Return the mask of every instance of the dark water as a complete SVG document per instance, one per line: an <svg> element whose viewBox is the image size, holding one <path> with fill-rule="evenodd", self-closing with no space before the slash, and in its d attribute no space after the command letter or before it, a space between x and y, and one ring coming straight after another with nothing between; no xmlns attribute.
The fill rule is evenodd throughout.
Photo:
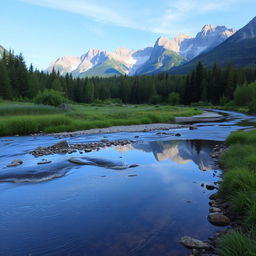
<svg viewBox="0 0 256 256"><path fill-rule="evenodd" d="M135 144L104 149L86 154L87 156L104 158L123 161L129 164L139 164L139 167L125 170L115 170L92 166L74 166L67 168L65 164L68 157L81 155L80 154L47 156L46 158L53 161L54 170L58 173L65 169L62 175L49 181L24 183L0 183L0 255L6 256L10 255L19 256L28 255L117 256L129 255L144 256L187 255L188 251L179 244L179 238L184 235L189 235L204 240L219 228L213 226L207 221L209 196L212 192L205 189L201 184L211 184L219 179L220 171L216 167L210 156L213 146L220 143L233 131L244 128L250 128L254 122L253 117L235 113L230 112L225 122L200 124L199 130L180 129L180 138L169 135L158 135L154 132L140 133L121 133L105 135L94 135L69 138L69 143L85 142L101 140L106 135L109 140L120 139L133 139L135 135L140 136ZM50 145L59 140L52 137L37 137L13 137L0 139L0 175L7 170L3 168L14 159L20 158L24 161L24 168L35 165L41 158L36 159L27 152L38 146Z"/></svg>

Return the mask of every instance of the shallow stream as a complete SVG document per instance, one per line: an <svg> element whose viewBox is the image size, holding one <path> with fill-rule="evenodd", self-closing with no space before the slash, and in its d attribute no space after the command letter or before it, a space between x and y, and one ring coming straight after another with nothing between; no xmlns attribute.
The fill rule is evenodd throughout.
<svg viewBox="0 0 256 256"><path fill-rule="evenodd" d="M51 136L22 136L0 138L0 175L8 170L4 167L15 159L21 159L24 163L22 168L37 166L37 162L45 158L53 163L39 168L54 168L56 174L49 177L45 176L41 179L21 180L13 178L14 183L6 182L0 182L0 256L7 256L49 256L67 255L74 256L124 256L128 255L141 256L183 256L189 253L179 242L180 237L186 235L205 240L220 228L212 225L206 220L209 210L209 195L215 191L209 191L201 184L212 184L219 180L220 171L210 156L214 146L222 143L230 133L236 130L254 127L255 117L228 111L222 111L227 116L224 121L212 123L196 123L198 129L190 130L186 128L167 131L156 131L133 133L123 133L88 135L66 138L69 143L85 143L103 140L131 139L138 141L130 145L112 147L82 154L78 152L68 155L61 154L35 158L29 152L39 146L49 146L61 140ZM66 165L68 158L82 155L115 160L121 160L128 164L138 164L138 167L122 170L115 170L102 167L90 166ZM172 136L176 133L181 133L180 137ZM20 167L14 167L18 171Z"/></svg>

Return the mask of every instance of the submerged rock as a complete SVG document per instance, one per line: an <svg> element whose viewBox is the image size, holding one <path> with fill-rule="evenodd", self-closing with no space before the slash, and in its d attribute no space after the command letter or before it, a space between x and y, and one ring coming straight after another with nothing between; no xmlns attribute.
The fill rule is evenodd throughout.
<svg viewBox="0 0 256 256"><path fill-rule="evenodd" d="M69 161L69 162L80 165L91 165L103 167L113 169L127 169L130 167L121 161L114 161L106 159L99 158L85 157L74 157L67 160Z"/></svg>
<svg viewBox="0 0 256 256"><path fill-rule="evenodd" d="M211 246L207 243L197 239L193 238L189 236L182 236L180 240L181 244L188 248L193 249L209 249L210 247Z"/></svg>
<svg viewBox="0 0 256 256"><path fill-rule="evenodd" d="M41 161L37 163L39 165L48 164L52 162L53 161Z"/></svg>
<svg viewBox="0 0 256 256"><path fill-rule="evenodd" d="M130 168L134 168L140 166L137 164L133 164L128 167Z"/></svg>
<svg viewBox="0 0 256 256"><path fill-rule="evenodd" d="M23 161L19 159L15 159L17 160L13 160L9 165L8 163L7 167L15 167L20 165L23 164Z"/></svg>
<svg viewBox="0 0 256 256"><path fill-rule="evenodd" d="M136 177L138 175L136 174L129 174L128 177Z"/></svg>
<svg viewBox="0 0 256 256"><path fill-rule="evenodd" d="M230 224L230 219L226 216L221 213L211 213L208 215L208 219L211 224L218 226L225 226Z"/></svg>

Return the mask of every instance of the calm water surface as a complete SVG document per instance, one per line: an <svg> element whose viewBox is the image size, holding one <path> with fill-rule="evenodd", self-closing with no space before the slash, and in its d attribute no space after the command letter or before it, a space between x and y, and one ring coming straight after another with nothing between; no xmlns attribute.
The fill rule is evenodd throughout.
<svg viewBox="0 0 256 256"><path fill-rule="evenodd" d="M0 183L0 256L49 255L56 256L60 255L85 256L123 256L127 255L144 256L180 256L187 255L188 251L179 244L179 238L184 235L189 235L204 240L219 228L213 226L207 220L209 208L209 196L212 192L205 189L201 184L211 184L218 179L220 172L215 165L210 156L214 145L219 144L234 130L251 127L255 118L245 115L229 112L229 116L224 122L199 124L199 130L180 129L181 137L177 137L170 135L159 135L155 131L144 133L123 133L74 137L68 139L70 143L97 141L108 135L108 140L121 139L133 139L135 135L140 136L136 144L109 148L84 154L84 155L124 161L128 164L139 164L139 167L125 170L115 170L92 166L73 166L63 173L62 177L43 182L17 183ZM37 137L22 137L0 138L0 174L5 171L4 167L14 159L18 158L24 160L24 167L35 165L41 158L36 159L27 152L38 146L52 145L59 139L48 136L39 136ZM71 155L57 155L43 157L56 163L66 163L68 158L72 156L80 156L79 152Z"/></svg>

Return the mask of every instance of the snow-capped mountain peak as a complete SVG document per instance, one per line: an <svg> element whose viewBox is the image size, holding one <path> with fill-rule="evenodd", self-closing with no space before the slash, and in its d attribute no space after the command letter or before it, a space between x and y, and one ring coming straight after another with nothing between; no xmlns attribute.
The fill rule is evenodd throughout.
<svg viewBox="0 0 256 256"><path fill-rule="evenodd" d="M191 60L203 52L214 48L236 32L236 29L229 29L224 26L213 26L207 23L202 29L194 38L185 34L180 34L174 38L170 39L166 37L159 37L156 41L154 47L148 47L138 50L130 50L124 47L118 47L114 52L96 49L90 49L80 57L68 56L64 56L51 63L47 71L51 72L53 68L58 71L63 75L67 73L71 73L75 76L97 75L104 76L123 74L131 75L162 71L190 60ZM252 29L250 29L250 35L251 34Z"/></svg>

